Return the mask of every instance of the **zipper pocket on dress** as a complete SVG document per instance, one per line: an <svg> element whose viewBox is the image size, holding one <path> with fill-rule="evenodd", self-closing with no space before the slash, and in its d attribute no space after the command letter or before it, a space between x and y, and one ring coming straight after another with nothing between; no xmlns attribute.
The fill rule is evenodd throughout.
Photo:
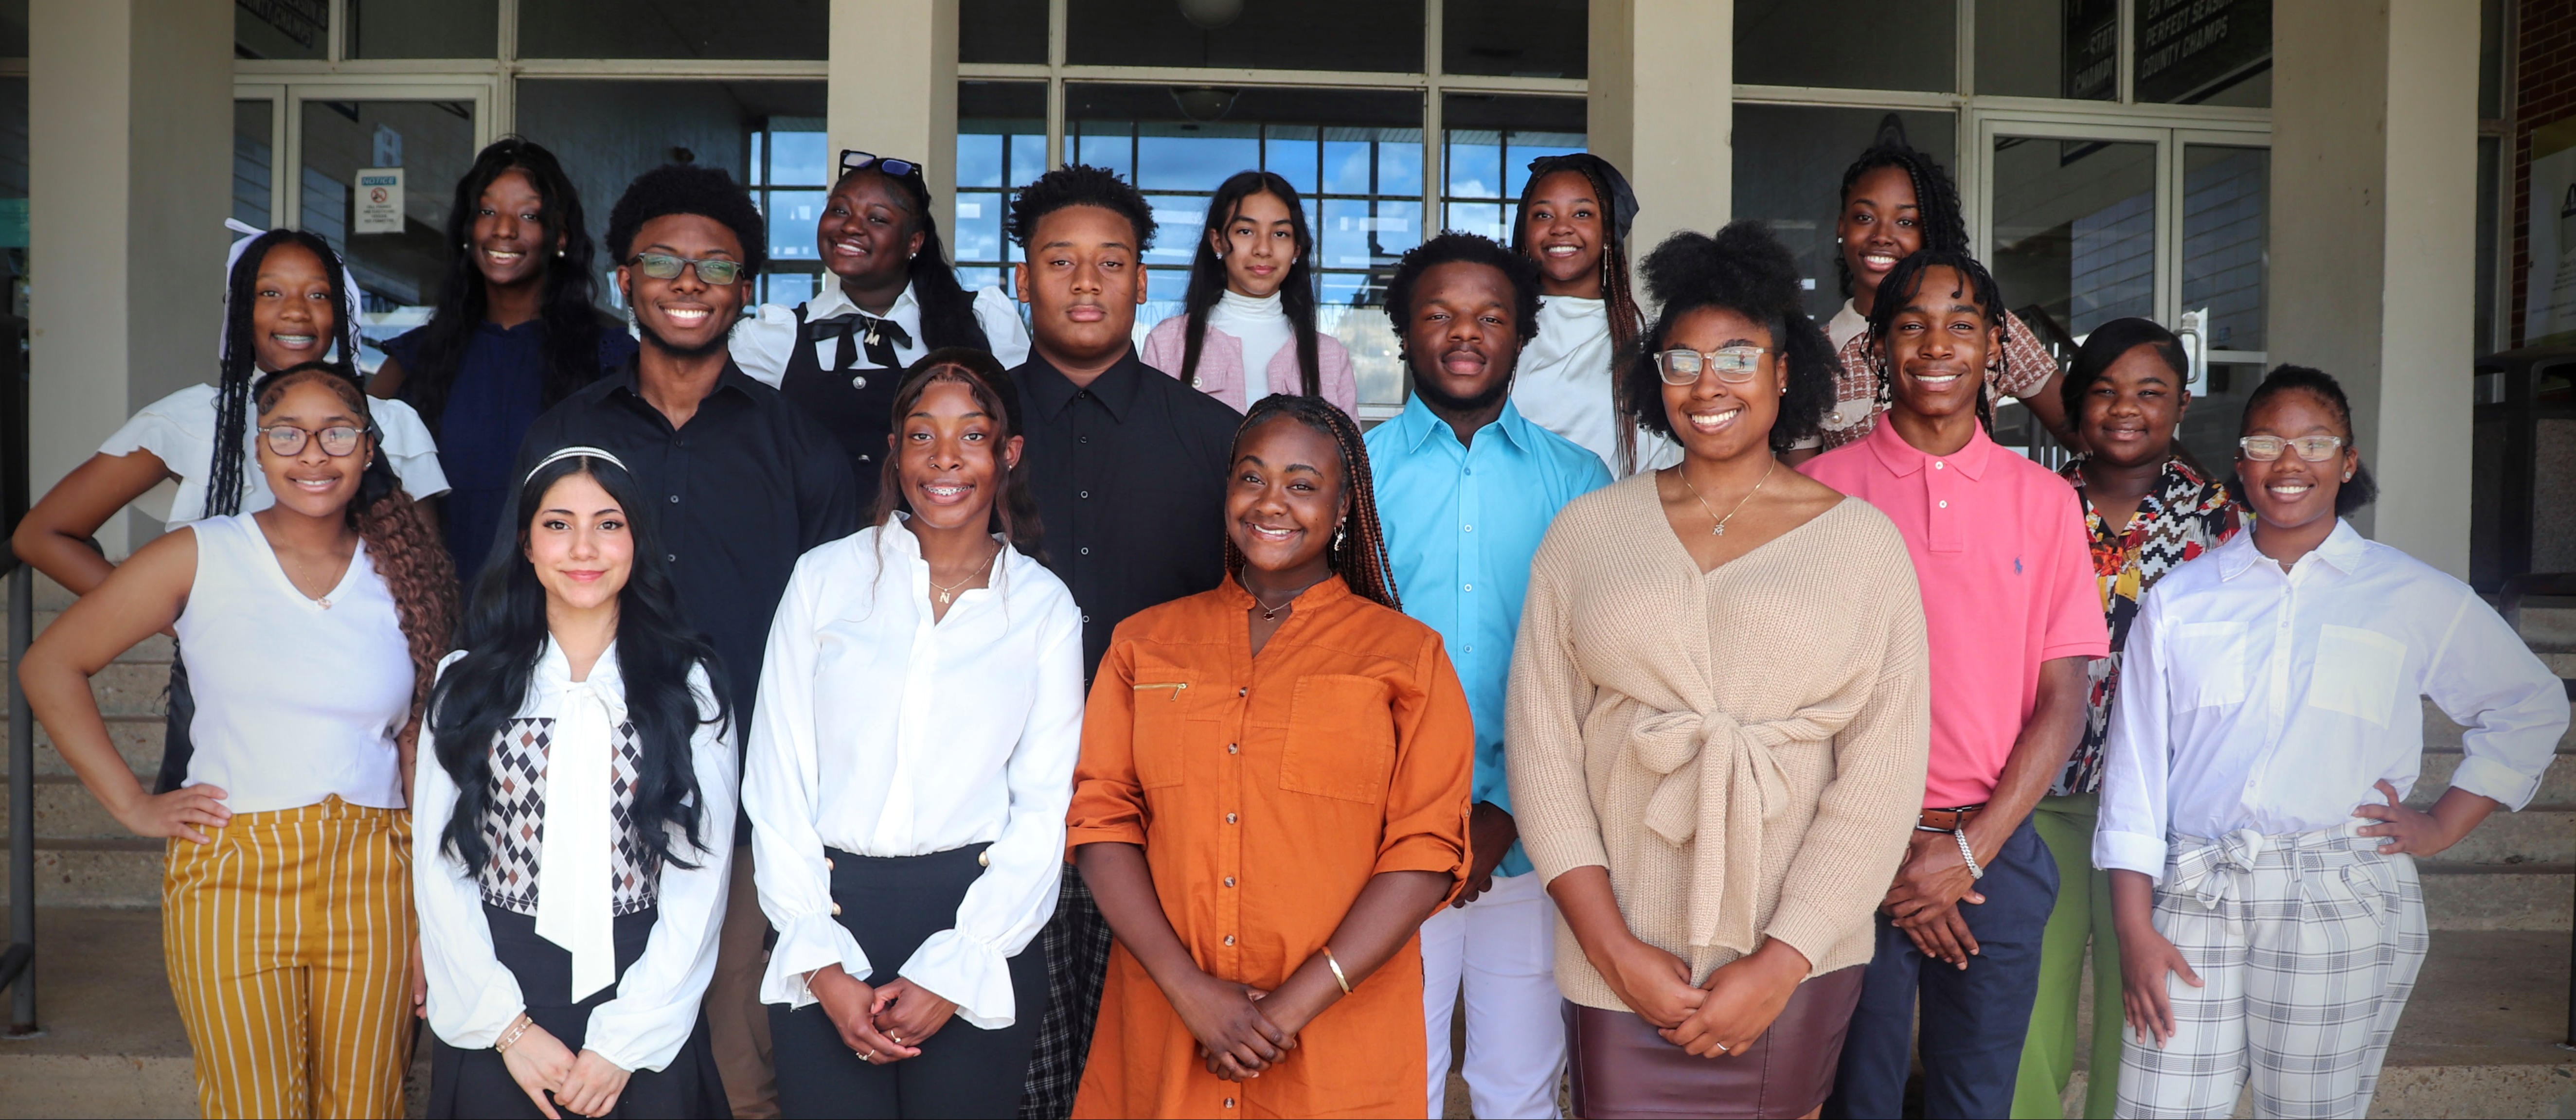
<svg viewBox="0 0 2576 1120"><path fill-rule="evenodd" d="M1167 689L1172 690L1170 699L1175 702L1179 699L1180 695L1189 685L1185 682L1168 682L1166 683L1157 683L1137 684L1133 686L1134 691L1141 692L1152 690Z"/></svg>

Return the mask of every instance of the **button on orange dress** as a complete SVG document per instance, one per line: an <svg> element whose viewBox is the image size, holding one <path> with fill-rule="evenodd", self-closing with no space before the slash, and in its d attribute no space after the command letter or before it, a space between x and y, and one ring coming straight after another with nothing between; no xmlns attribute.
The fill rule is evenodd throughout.
<svg viewBox="0 0 2576 1120"><path fill-rule="evenodd" d="M1202 969L1218 977L1272 990L1322 947L1375 873L1414 870L1462 876L1468 859L1472 717L1436 631L1351 592L1337 576L1306 591L1257 658L1250 654L1246 611L1254 601L1236 582L1143 611L1119 625L1092 687L1069 821L1068 848L1109 841L1142 845L1163 911ZM1121 944L1115 948L1074 1116L1422 1116L1425 1045L1420 948L1417 938L1305 1028L1287 1057L1255 1080L1229 1083L1207 1072L1190 1032L1146 971Z"/></svg>

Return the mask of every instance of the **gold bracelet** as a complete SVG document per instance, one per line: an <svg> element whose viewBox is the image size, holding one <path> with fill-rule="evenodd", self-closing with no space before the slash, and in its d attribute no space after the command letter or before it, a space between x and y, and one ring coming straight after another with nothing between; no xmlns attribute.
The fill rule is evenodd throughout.
<svg viewBox="0 0 2576 1120"><path fill-rule="evenodd" d="M1328 945L1320 950L1342 991L1347 995L1353 993L1353 988L1347 977Z"/></svg>
<svg viewBox="0 0 2576 1120"><path fill-rule="evenodd" d="M522 1013L515 1022L508 1027L492 1047L497 1053L504 1053L522 1037L534 1024L531 1018Z"/></svg>

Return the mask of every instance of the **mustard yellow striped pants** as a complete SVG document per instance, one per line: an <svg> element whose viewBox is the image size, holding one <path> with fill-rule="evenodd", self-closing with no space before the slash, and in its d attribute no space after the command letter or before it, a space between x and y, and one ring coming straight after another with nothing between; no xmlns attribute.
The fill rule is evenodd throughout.
<svg viewBox="0 0 2576 1120"><path fill-rule="evenodd" d="M194 1070L202 1117L399 1117L413 1024L407 996L407 960L413 929L408 812L351 805L337 798L291 810L238 814L204 846L183 839L170 841L163 895L164 953L173 992L195 1057Z"/></svg>

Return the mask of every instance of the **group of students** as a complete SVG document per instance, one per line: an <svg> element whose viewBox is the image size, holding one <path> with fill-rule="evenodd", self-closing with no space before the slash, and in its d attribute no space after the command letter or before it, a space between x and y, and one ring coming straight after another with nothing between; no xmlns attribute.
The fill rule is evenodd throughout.
<svg viewBox="0 0 2576 1120"><path fill-rule="evenodd" d="M958 287L917 162L845 152L816 239L837 284L798 308L749 305L768 241L751 198L719 170L670 165L639 176L610 211L605 239L631 332L596 318L588 229L568 178L542 147L504 139L458 184L439 310L359 376L354 283L321 239L281 229L235 243L219 378L140 412L21 523L17 551L80 596L21 667L35 710L88 789L136 834L169 838L164 949L206 1116L396 1115L417 1016L432 1028L432 1116L1440 1115L1457 1032L1476 1116L1555 1116L1563 1078L1580 1116L1895 1116L1919 1051L1926 1115L2053 1115L2071 1070L2087 941L2101 995L2087 1114L2226 1116L2250 1077L2259 1115L2361 1115L2427 940L2412 862L2531 797L2570 714L2556 679L2469 589L2343 523L2373 492L2333 378L2283 366L2247 402L2232 491L2174 442L2189 397L2179 342L2144 319L2102 324L2062 374L1973 257L1941 166L1900 143L1875 145L1846 174L1836 230L1848 303L1824 325L1806 315L1796 261L1758 222L1672 236L1643 259L1641 312L1624 243L1639 204L1615 167L1588 154L1535 161L1510 244L1447 232L1406 253L1383 288L1411 390L1401 413L1363 432L1349 354L1315 327L1311 232L1288 182L1247 170L1210 200L1182 313L1133 342L1155 212L1108 170L1058 167L1011 200L1015 297ZM86 679L156 631L176 635L167 761L148 792L115 746ZM2083 455L2054 475L1989 437L1999 398L2019 398ZM2422 695L2469 728L2450 791L2416 810ZM172 530L112 567L85 538L166 479Z"/></svg>

